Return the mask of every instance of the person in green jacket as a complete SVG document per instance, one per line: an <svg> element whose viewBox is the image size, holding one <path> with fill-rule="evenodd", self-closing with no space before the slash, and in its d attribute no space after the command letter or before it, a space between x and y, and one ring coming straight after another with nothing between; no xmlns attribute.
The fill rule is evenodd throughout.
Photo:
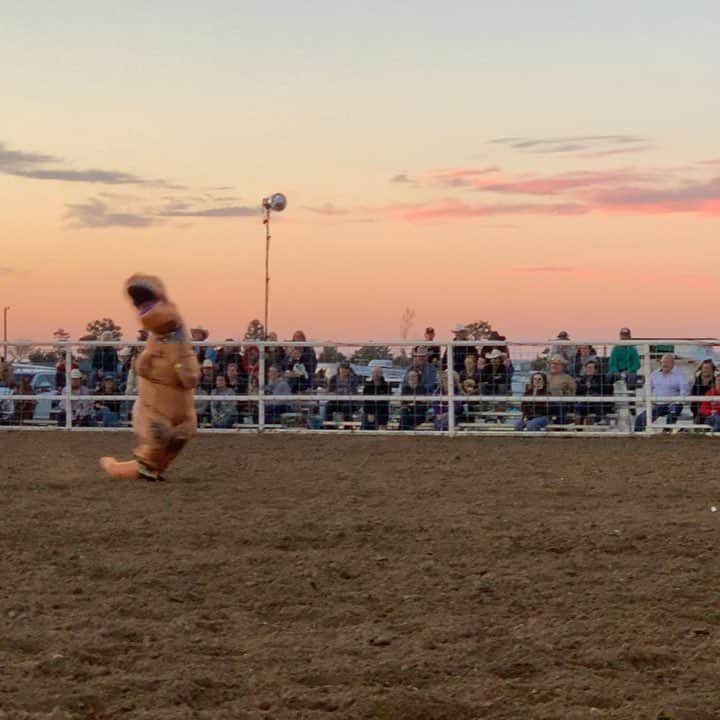
<svg viewBox="0 0 720 720"><path fill-rule="evenodd" d="M639 355L635 346L631 345L616 345L611 352L609 360L609 381L613 382L621 378L621 373L625 373L625 380L628 390L635 390L637 386L637 372L640 368L641 364ZM629 328L624 327L619 330L619 339L626 341L631 339L631 332Z"/></svg>

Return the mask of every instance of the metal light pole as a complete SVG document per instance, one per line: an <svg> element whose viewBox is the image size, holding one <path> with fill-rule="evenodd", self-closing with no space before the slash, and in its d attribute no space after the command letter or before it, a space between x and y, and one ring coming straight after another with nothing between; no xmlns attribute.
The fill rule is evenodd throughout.
<svg viewBox="0 0 720 720"><path fill-rule="evenodd" d="M270 241L271 237L270 232L270 212L273 211L279 212L284 210L287 204L287 197L281 193L277 193L263 198L262 204L264 209L264 217L263 222L266 229L265 268L265 293L264 316L264 340L267 340L268 330L269 282L270 284L269 269L269 259Z"/></svg>
<svg viewBox="0 0 720 720"><path fill-rule="evenodd" d="M7 358L7 316L10 306L5 306L3 309L3 359L6 360Z"/></svg>

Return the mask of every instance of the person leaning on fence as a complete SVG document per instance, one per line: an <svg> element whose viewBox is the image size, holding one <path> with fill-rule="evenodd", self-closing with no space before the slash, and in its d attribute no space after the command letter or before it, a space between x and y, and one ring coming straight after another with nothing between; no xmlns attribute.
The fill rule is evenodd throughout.
<svg viewBox="0 0 720 720"><path fill-rule="evenodd" d="M702 362L698 371L695 376L693 385L689 394L696 396L706 395L710 389L714 388L715 384L715 379L716 367L711 359L707 359ZM694 400L691 404L691 410L693 417L695 423L700 423L699 417L699 412L700 402Z"/></svg>
<svg viewBox="0 0 720 720"><path fill-rule="evenodd" d="M615 345L611 352L608 363L609 381L614 382L621 379L624 374L628 390L635 390L637 386L637 373L641 366L640 357L636 347L632 345ZM624 327L619 330L619 339L625 341L631 339L631 332L629 328Z"/></svg>
<svg viewBox="0 0 720 720"><path fill-rule="evenodd" d="M599 360L591 359L586 362L582 375L577 382L576 395L590 397L603 397L612 394L613 385L608 385L605 379L599 370ZM612 408L612 404L599 402L576 402L575 407L575 421L577 425L589 424L602 421Z"/></svg>
<svg viewBox="0 0 720 720"><path fill-rule="evenodd" d="M689 393L690 384L684 372L675 366L675 357L671 354L664 354L660 360L660 367L651 373L649 379L649 390L651 397L657 397L682 398ZM683 403L664 400L652 405L652 421L664 416L668 425L675 424L683 409ZM636 415L635 426L635 431L639 432L645 429L647 420L645 410Z"/></svg>
<svg viewBox="0 0 720 720"><path fill-rule="evenodd" d="M417 396L426 394L422 389L420 382L420 377L418 371L414 369L410 369L407 373L401 389L402 400L400 414L399 430L413 430L419 425L426 422L429 406L427 402L417 400Z"/></svg>
<svg viewBox="0 0 720 720"><path fill-rule="evenodd" d="M385 400L363 400L362 424L360 429L371 430L383 429L387 426L389 418L389 401ZM391 395L391 388L384 378L383 369L378 366L372 367L371 376L365 383L363 387L363 398L380 395Z"/></svg>
<svg viewBox="0 0 720 720"><path fill-rule="evenodd" d="M720 399L716 401L709 399L700 404L699 411L699 419L702 424L708 425L712 428L713 432L720 432ZM706 393L706 397L711 398L716 397L720 397L720 372L716 372L714 378L714 386Z"/></svg>
<svg viewBox="0 0 720 720"><path fill-rule="evenodd" d="M521 404L522 417L515 422L514 429L518 431L540 431L550 423L551 407L548 397L547 383L545 374L536 372L531 375L525 390Z"/></svg>
<svg viewBox="0 0 720 720"><path fill-rule="evenodd" d="M577 385L575 379L570 376L565 370L566 362L565 357L561 355L553 355L550 359L549 364L550 368L547 380L547 389L550 396L555 397L572 396L576 394ZM554 400L550 405L551 416L555 418L558 424L566 424L568 420L567 415L572 403Z"/></svg>

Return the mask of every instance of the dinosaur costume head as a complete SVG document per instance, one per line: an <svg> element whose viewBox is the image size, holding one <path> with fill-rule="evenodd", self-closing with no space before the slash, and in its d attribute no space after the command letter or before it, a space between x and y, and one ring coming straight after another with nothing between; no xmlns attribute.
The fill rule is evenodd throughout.
<svg viewBox="0 0 720 720"><path fill-rule="evenodd" d="M165 286L158 277L138 273L131 276L125 283L125 291L128 296L138 311L142 324L145 329L158 335L164 335L177 330L181 327L182 323L177 307L168 300Z"/></svg>

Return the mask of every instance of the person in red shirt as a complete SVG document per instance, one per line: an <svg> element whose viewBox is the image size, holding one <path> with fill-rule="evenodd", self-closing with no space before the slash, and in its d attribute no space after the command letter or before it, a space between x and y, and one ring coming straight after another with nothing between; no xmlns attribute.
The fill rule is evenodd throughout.
<svg viewBox="0 0 720 720"><path fill-rule="evenodd" d="M699 409L700 423L709 425L715 433L720 431L720 398L717 400L708 400L701 403ZM713 396L720 396L720 376L720 372L715 372L714 385L706 394L706 397Z"/></svg>

